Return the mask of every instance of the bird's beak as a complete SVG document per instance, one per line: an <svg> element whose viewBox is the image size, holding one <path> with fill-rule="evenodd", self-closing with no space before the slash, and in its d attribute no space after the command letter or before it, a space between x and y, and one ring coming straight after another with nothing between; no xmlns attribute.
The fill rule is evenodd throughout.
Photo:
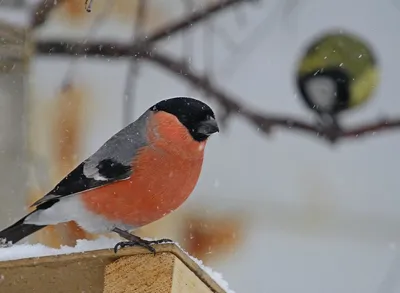
<svg viewBox="0 0 400 293"><path fill-rule="evenodd" d="M219 128L217 123L215 119L211 119L204 121L200 122L199 126L197 131L202 134L206 135L210 135L216 132L219 132Z"/></svg>

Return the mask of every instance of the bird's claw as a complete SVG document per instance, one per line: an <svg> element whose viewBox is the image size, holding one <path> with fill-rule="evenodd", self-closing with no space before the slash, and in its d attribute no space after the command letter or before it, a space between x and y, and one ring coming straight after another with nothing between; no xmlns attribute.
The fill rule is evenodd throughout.
<svg viewBox="0 0 400 293"><path fill-rule="evenodd" d="M156 251L155 250L151 245L145 242L133 241L124 241L116 244L114 248L114 252L117 253L118 250L127 247L140 246L148 250L152 253L155 254Z"/></svg>
<svg viewBox="0 0 400 293"><path fill-rule="evenodd" d="M148 250L155 255L156 251L154 247L152 247L152 245L165 243L169 243L173 242L172 240L168 239L150 240L138 239L137 240L129 241L125 241L117 243L114 248L114 252L117 253L118 250L127 247L139 246L144 248Z"/></svg>

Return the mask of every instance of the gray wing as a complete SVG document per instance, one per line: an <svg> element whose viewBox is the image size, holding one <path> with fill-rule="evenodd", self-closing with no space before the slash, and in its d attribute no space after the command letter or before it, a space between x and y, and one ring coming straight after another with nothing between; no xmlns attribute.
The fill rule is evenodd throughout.
<svg viewBox="0 0 400 293"><path fill-rule="evenodd" d="M79 193L83 191L100 187L112 182L128 179L134 171L132 167L132 162L134 158L140 150L142 148L148 145L147 138L147 124L148 118L151 113L146 112L140 118L117 133L112 137L96 152L78 166L63 179L47 194L31 206L42 206L47 208L48 204L52 205L62 197Z"/></svg>

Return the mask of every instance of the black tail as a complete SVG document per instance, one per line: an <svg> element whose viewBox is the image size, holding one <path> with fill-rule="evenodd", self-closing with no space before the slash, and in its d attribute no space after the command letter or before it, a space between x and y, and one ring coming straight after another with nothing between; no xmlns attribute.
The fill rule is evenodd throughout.
<svg viewBox="0 0 400 293"><path fill-rule="evenodd" d="M24 224L24 221L30 214L27 215L12 225L5 229L1 231L0 232L0 245L3 244L14 244L26 237L47 226L43 225L39 226L38 225L28 224Z"/></svg>

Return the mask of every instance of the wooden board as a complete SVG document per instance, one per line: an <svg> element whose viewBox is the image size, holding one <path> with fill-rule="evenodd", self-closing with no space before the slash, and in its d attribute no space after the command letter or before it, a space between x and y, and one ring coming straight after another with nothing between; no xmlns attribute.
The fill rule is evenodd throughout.
<svg viewBox="0 0 400 293"><path fill-rule="evenodd" d="M120 293L124 292L147 293L182 293L186 292L201 293L226 293L223 289L189 257L176 246L172 244L155 245L157 252L156 256L139 247L121 249L116 255L111 249L99 250L81 253L6 261L0 262L0 292L15 293L33 292L38 293L70 293L74 292L95 293Z"/></svg>

